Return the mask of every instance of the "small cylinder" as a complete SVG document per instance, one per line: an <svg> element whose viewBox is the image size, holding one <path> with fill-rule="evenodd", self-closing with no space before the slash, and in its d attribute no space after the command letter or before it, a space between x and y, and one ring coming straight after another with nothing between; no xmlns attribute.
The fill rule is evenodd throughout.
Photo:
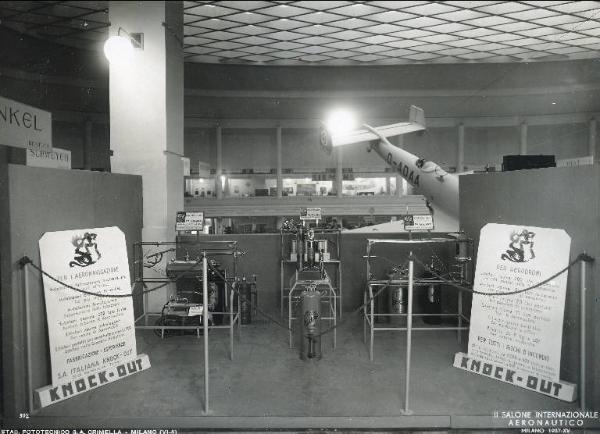
<svg viewBox="0 0 600 434"><path fill-rule="evenodd" d="M239 289L240 295L240 310L241 324L250 324L251 322L252 309L251 308L251 284L244 279L241 284Z"/></svg>
<svg viewBox="0 0 600 434"><path fill-rule="evenodd" d="M320 360L322 356L321 345L321 294L316 291L304 291L301 295L301 314L299 318L301 323L301 327L299 327L301 344L300 346L300 358L303 360Z"/></svg>
<svg viewBox="0 0 600 434"><path fill-rule="evenodd" d="M406 288L399 286L395 286L391 288L390 307L390 312L397 314L402 314L406 313L407 300L406 299Z"/></svg>

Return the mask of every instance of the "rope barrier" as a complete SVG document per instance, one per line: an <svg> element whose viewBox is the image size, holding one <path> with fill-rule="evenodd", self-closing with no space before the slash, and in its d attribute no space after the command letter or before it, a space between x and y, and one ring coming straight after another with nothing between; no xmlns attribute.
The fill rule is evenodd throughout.
<svg viewBox="0 0 600 434"><path fill-rule="evenodd" d="M445 278L438 274L429 266L421 261L413 255L412 258L415 262L422 266L433 275L443 281L448 285L465 292L488 296L500 296L513 295L526 292L540 287L566 272L576 264L582 261L588 261L592 258L588 255L581 253L565 267L556 273L544 280L538 283L522 289L513 291L505 292L491 293L479 291L457 284L454 282Z"/></svg>
<svg viewBox="0 0 600 434"><path fill-rule="evenodd" d="M196 261L193 265L186 269L176 278L152 288L144 290L134 294L133 289L138 282L134 282L131 293L127 294L102 294L81 289L64 282L51 275L32 262L30 258L25 256L19 261L19 265L22 267L27 264L31 265L36 270L53 281L67 288L83 294L89 295L102 298L124 298L142 295L153 292L179 280L181 278L185 276L193 270L201 261L201 260Z"/></svg>
<svg viewBox="0 0 600 434"><path fill-rule="evenodd" d="M404 264L411 260L422 266L426 270L449 286L453 287L461 291L488 296L500 296L513 295L526 292L540 287L566 272L580 261L591 262L595 259L586 253L581 253L565 267L556 273L544 280L534 285L516 291L493 293L489 293L475 290L458 284L454 281L448 279L439 274L431 267L422 261L413 254L409 255ZM18 263L22 267L26 264L30 265L40 273L55 282L69 289L88 295L106 298L121 298L137 296L152 292L162 288L171 283L175 282L189 273L202 261L200 260L196 261L191 267L185 270L173 280L135 294L134 295L133 291L129 294L101 294L88 291L73 286L61 281L43 270L25 255ZM375 294L347 315L351 317L362 310L386 289L389 287L393 279L391 277ZM222 279L229 288L247 303L251 303L246 296L242 294L209 262L207 262L210 269ZM289 332L294 330L276 320L256 306L256 311L268 320ZM348 322L348 316L347 318L321 332L318 336L322 336L344 325ZM405 265L399 265L388 259L382 256L368 256L373 257L381 258L392 264L398 269L402 269Z"/></svg>

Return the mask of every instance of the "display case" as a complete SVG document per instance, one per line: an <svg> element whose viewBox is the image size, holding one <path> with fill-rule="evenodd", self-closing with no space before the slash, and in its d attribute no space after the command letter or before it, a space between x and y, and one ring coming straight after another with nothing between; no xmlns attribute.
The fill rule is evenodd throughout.
<svg viewBox="0 0 600 434"><path fill-rule="evenodd" d="M457 330L457 340L461 342L461 332L468 329L469 318L462 311L462 291L457 290L457 312L445 313L441 311L441 296L439 291L451 284L470 286L468 279L470 258L466 255L466 247L471 241L460 236L447 235L417 239L368 239L366 251L366 271L367 279L364 295L363 326L364 341L369 343L369 359L373 361L373 347L376 332L389 331L428 331ZM448 244L457 246L456 255L446 269L446 275L441 277L438 273L430 273L413 278L414 273L408 267L412 254L412 250L404 262L395 266L394 271L387 279L379 279L373 276L371 261L379 257L375 253L376 247L387 244L413 248L421 246L430 246ZM412 313L413 287L426 291L425 295L431 304L439 302L438 308L420 313ZM427 325L422 327L412 327L412 317L421 317ZM452 318L456 320L457 326L442 325L444 318ZM406 320L407 324L392 324L392 318L401 318ZM388 309L380 307L387 303L380 303L386 294L390 301Z"/></svg>
<svg viewBox="0 0 600 434"><path fill-rule="evenodd" d="M342 284L342 270L340 258L341 246L341 231L338 229L330 229L314 228L315 237L316 241L320 241L322 246L326 246L325 251L326 255L323 258L323 263L331 282L332 289L335 293L337 313L341 319L342 315L342 301L343 297ZM297 258L297 249L293 247L296 240L295 232L286 231L283 227L280 232L280 298L281 316L283 317L285 308L292 286L289 279L294 276L296 272ZM294 302L298 300L291 300Z"/></svg>
<svg viewBox="0 0 600 434"><path fill-rule="evenodd" d="M236 241L211 241L198 237L187 240L178 240L174 242L136 242L133 247L135 283L144 289L142 314L135 319L135 328L140 329L153 329L163 338L172 333L195 333L199 338L204 328L201 317L204 306L208 307L209 316L208 329L230 329L230 357L233 358L233 337L234 327L240 325L240 313L241 305L236 288L239 283L237 277L237 258L240 253ZM164 292L164 304L160 312L151 310L149 306L149 293L155 290ZM208 301L203 300L202 288L204 284L204 275L207 279ZM203 269L203 258L206 257L207 271Z"/></svg>

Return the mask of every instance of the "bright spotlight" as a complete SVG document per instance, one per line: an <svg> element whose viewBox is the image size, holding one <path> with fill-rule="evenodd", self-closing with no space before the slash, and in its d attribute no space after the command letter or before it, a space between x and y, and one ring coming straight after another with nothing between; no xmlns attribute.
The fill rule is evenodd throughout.
<svg viewBox="0 0 600 434"><path fill-rule="evenodd" d="M111 64L123 64L130 60L133 54L133 45L129 37L121 36L110 36L104 44L104 54Z"/></svg>
<svg viewBox="0 0 600 434"><path fill-rule="evenodd" d="M332 136L342 135L355 129L356 125L356 121L353 113L348 110L343 109L339 109L331 113L326 122L327 129Z"/></svg>

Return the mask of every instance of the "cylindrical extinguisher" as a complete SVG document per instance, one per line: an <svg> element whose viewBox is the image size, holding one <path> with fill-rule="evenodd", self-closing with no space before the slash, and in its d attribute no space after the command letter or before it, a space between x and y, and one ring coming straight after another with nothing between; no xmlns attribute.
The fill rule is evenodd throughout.
<svg viewBox="0 0 600 434"><path fill-rule="evenodd" d="M318 360L322 358L321 345L321 295L318 291L312 290L306 290L301 295L301 310L300 323L301 321L300 334L301 343L300 346L300 356L302 360L314 359Z"/></svg>
<svg viewBox="0 0 600 434"><path fill-rule="evenodd" d="M437 325L442 323L442 317L438 315L442 314L441 287L439 284L431 284L425 288L425 290L422 296L422 305L424 312L428 316L423 316L423 322L427 324ZM426 272L423 277L432 277L431 273Z"/></svg>
<svg viewBox="0 0 600 434"><path fill-rule="evenodd" d="M241 324L251 324L251 313L252 309L251 302L251 291L252 285L247 281L245 276L243 276L242 281L239 288L240 300L240 308Z"/></svg>

